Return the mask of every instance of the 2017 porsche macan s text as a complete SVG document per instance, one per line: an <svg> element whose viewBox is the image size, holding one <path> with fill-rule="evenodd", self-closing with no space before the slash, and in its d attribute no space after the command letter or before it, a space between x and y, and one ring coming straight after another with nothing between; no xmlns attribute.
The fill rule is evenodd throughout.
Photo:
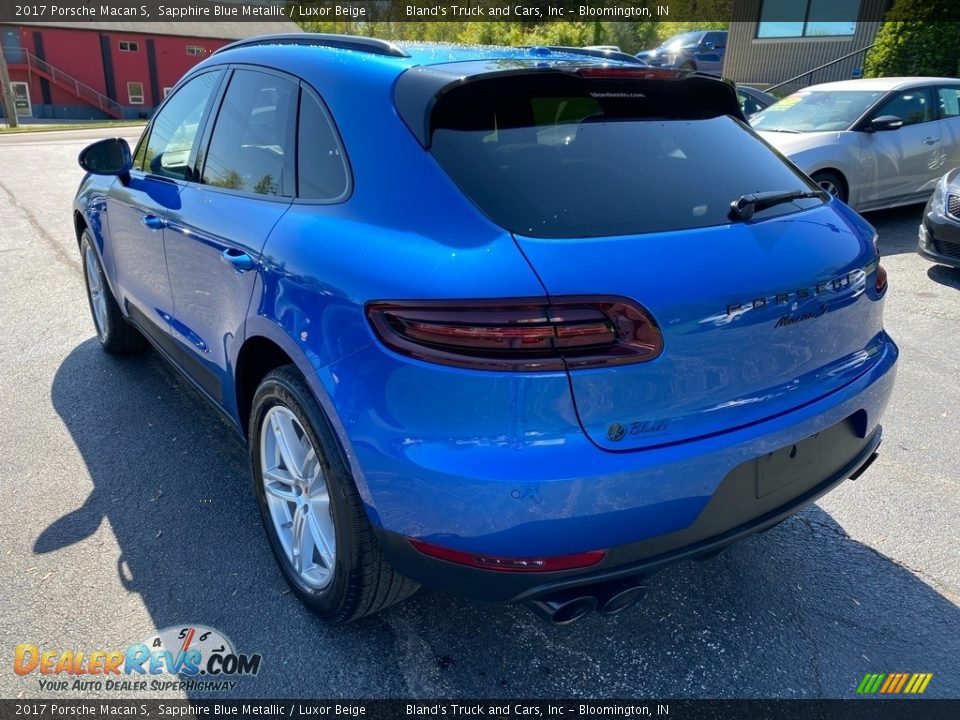
<svg viewBox="0 0 960 720"><path fill-rule="evenodd" d="M685 71L646 68L539 48L503 49L410 45L342 36L302 35L244 40L214 54L187 75L159 108L134 151L117 138L84 149L74 217L96 331L106 351L124 353L152 344L224 413L248 442L253 482L270 545L299 599L321 616L346 621L376 612L427 584L480 599L525 602L557 623L625 609L642 595L642 579L674 561L710 555L750 533L767 529L871 464L881 439L879 422L892 390L898 349L881 325L886 281L873 228L772 151L746 124L731 83Z"/></svg>

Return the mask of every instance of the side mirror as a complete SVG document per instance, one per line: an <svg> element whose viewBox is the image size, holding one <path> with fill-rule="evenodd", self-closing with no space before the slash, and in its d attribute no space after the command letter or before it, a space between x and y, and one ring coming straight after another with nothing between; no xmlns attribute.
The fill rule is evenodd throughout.
<svg viewBox="0 0 960 720"><path fill-rule="evenodd" d="M891 115L883 115L872 119L864 129L867 132L890 131L900 129L903 125L903 120L899 117Z"/></svg>
<svg viewBox="0 0 960 720"><path fill-rule="evenodd" d="M716 49L715 43L711 42L706 42L703 46L705 50L712 50Z"/></svg>
<svg viewBox="0 0 960 720"><path fill-rule="evenodd" d="M78 160L81 167L91 174L124 176L128 174L133 164L131 150L126 140L119 138L110 138L99 141L88 146L80 153Z"/></svg>

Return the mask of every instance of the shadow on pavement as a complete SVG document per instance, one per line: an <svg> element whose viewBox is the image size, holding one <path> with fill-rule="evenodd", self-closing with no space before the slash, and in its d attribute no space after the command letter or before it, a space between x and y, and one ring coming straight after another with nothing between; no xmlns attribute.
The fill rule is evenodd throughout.
<svg viewBox="0 0 960 720"><path fill-rule="evenodd" d="M916 204L907 206L864 213L865 219L875 227L878 233L881 255L885 256L915 252L917 247L917 231L923 215L924 204Z"/></svg>
<svg viewBox="0 0 960 720"><path fill-rule="evenodd" d="M262 652L264 664L258 677L241 679L232 697L573 697L772 697L851 696L865 672L934 672L928 696L960 695L955 667L960 651L960 609L917 576L851 538L824 512L815 506L764 535L751 538L709 562L682 564L650 579L647 601L616 618L592 616L566 629L546 625L525 608L473 602L426 590L381 615L344 627L330 626L307 614L287 590L264 537L248 477L245 448L223 421L152 352L118 359L105 355L93 339L76 347L60 366L52 385L52 401L86 462L95 489L84 504L45 528L35 540L36 553L51 553L89 537L106 518L123 553L118 572L126 589L139 594L158 628L195 622L221 630L241 653ZM193 697L217 697L196 691Z"/></svg>
<svg viewBox="0 0 960 720"><path fill-rule="evenodd" d="M930 267L927 272L928 277L939 284L956 289L960 289L960 268L951 267L937 264Z"/></svg>

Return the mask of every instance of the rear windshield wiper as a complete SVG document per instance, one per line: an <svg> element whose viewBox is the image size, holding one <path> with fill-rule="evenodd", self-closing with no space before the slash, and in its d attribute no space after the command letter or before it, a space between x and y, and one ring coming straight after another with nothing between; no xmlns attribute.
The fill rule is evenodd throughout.
<svg viewBox="0 0 960 720"><path fill-rule="evenodd" d="M729 217L733 220L750 220L754 214L758 210L793 201L798 199L811 198L827 199L827 192L821 191L791 190L793 191L769 191L743 195L731 203Z"/></svg>

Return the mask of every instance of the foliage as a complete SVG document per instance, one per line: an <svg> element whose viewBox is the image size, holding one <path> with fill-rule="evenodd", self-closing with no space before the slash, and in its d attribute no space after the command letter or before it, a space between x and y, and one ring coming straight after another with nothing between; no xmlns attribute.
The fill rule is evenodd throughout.
<svg viewBox="0 0 960 720"><path fill-rule="evenodd" d="M949 22L948 18L956 16L954 0L896 0L884 18L874 46L868 53L864 63L865 75L871 77L923 75L930 76L950 76L960 72L957 62L960 57L960 22Z"/></svg>
<svg viewBox="0 0 960 720"><path fill-rule="evenodd" d="M392 3L388 13L373 21L359 21L351 20L299 21L306 31L365 35L391 40L446 42L464 44L507 45L556 45L573 46L596 45L616 45L626 52L633 53L656 46L672 35L690 30L711 29L726 29L730 22L721 20L695 22L615 21L568 21L536 22L516 20L450 21L399 21L397 12L402 12L407 3ZM672 16L730 18L732 11L732 0L673 0L669 4Z"/></svg>

